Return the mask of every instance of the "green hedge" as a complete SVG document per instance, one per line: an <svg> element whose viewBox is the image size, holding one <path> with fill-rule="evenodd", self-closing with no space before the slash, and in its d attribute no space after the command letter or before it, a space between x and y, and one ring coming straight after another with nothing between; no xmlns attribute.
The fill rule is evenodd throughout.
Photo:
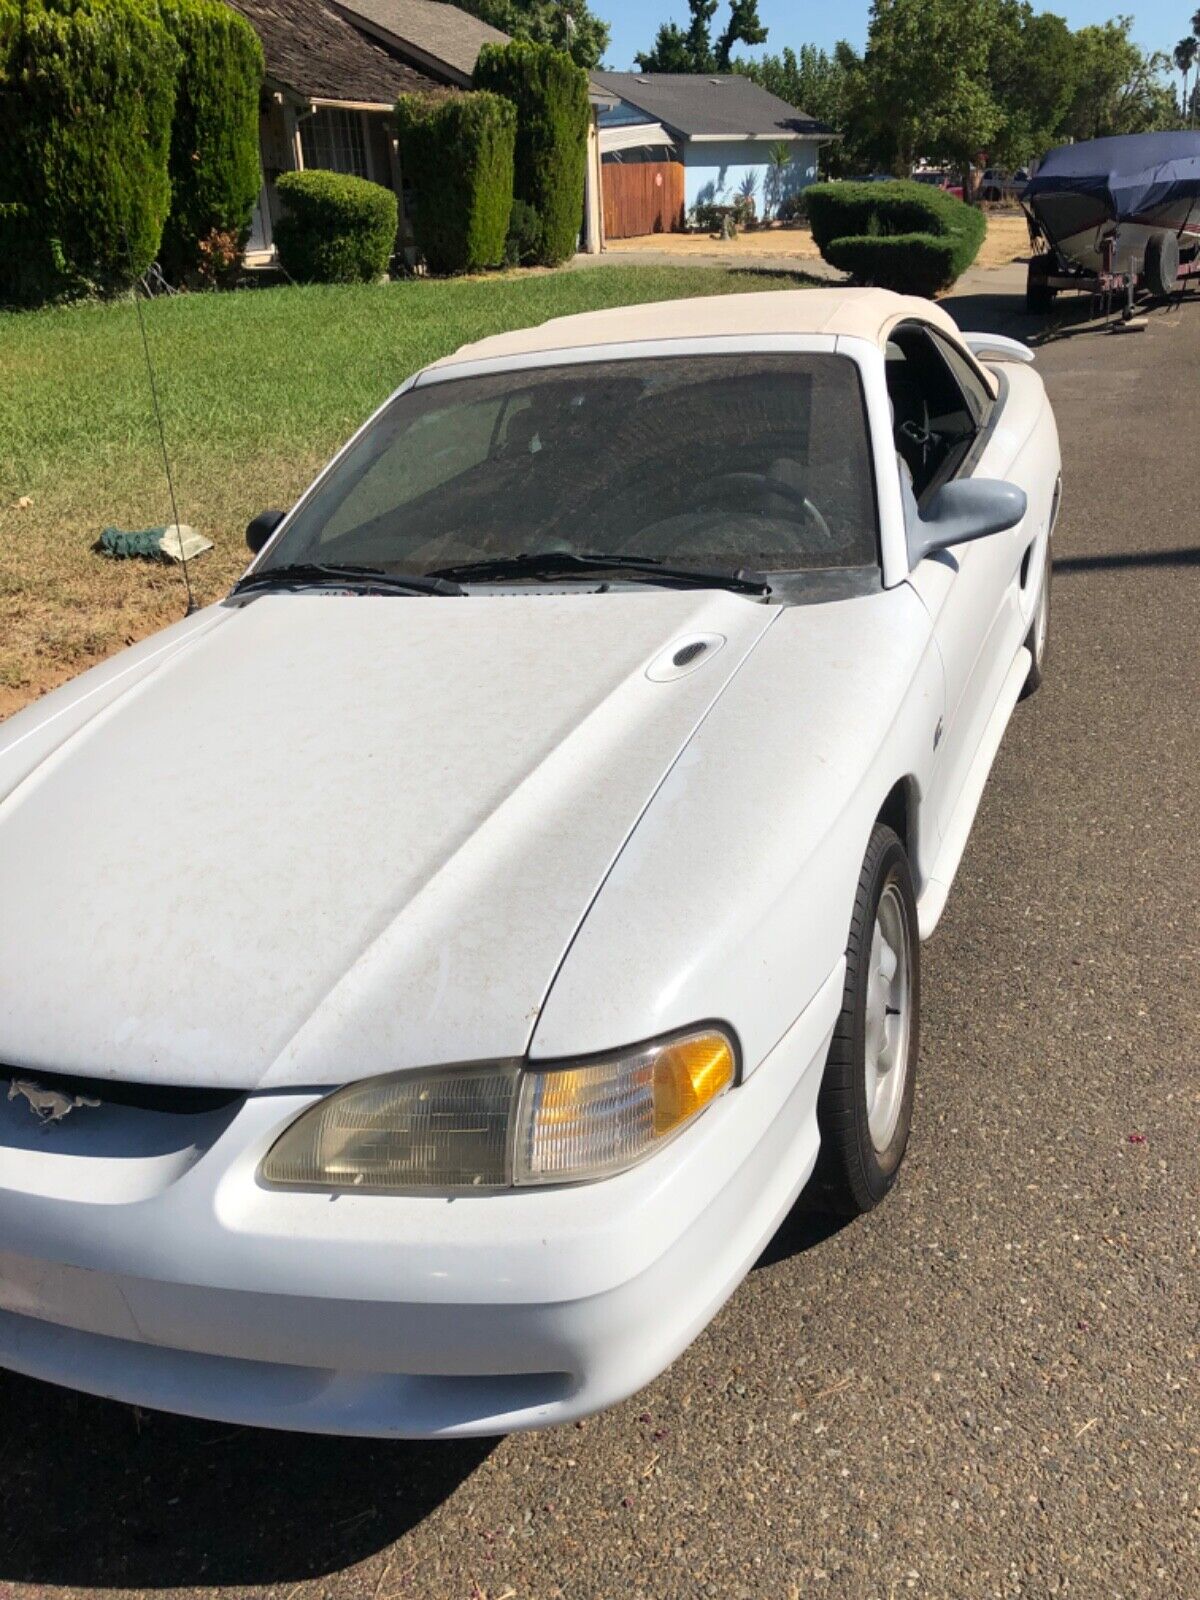
<svg viewBox="0 0 1200 1600"><path fill-rule="evenodd" d="M149 0L0 0L0 300L27 304L90 291L111 292L127 289L156 257L171 196L167 164L179 53Z"/></svg>
<svg viewBox="0 0 1200 1600"><path fill-rule="evenodd" d="M260 184L259 147L259 102L264 70L263 50L251 25L222 0L160 0L163 20L180 49L181 58L169 161L172 197L159 255L166 272L178 281L195 272L210 277L213 253L239 256L246 239Z"/></svg>
<svg viewBox="0 0 1200 1600"><path fill-rule="evenodd" d="M397 102L396 113L402 173L416 194L412 220L416 241L431 271L438 273L468 272L498 265L503 261L512 199L516 111L511 103L492 93L459 94L433 105L408 95Z"/></svg>
<svg viewBox="0 0 1200 1600"><path fill-rule="evenodd" d="M474 75L475 88L499 94L515 104L517 117L513 186L514 198L535 209L541 221L540 263L557 266L574 254L582 224L587 136L590 115L587 74L564 51L526 41L514 41L505 45L484 45L480 52Z"/></svg>
<svg viewBox="0 0 1200 1600"><path fill-rule="evenodd" d="M277 191L286 209L273 230L281 265L290 276L300 282L345 283L372 281L386 273L394 247L398 220L397 197L391 190L357 177L320 170L286 172L277 181Z"/></svg>
<svg viewBox="0 0 1200 1600"><path fill-rule="evenodd" d="M522 201L513 199L508 224L508 232L505 244L505 264L511 267L537 265L543 253L543 231L541 218L535 209Z"/></svg>
<svg viewBox="0 0 1200 1600"><path fill-rule="evenodd" d="M928 297L952 285L974 260L986 235L986 221L981 211L940 190L910 181L873 183L836 182L811 185L803 192L814 239L824 259L862 282Z"/></svg>

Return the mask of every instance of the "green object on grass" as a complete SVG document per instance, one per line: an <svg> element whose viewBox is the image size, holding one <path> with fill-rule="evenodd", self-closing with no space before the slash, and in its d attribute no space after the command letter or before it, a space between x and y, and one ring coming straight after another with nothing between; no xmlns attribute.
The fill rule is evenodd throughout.
<svg viewBox="0 0 1200 1600"><path fill-rule="evenodd" d="M99 553L116 559L139 558L157 560L166 559L160 547L166 530L164 526L141 531L126 531L113 527L106 527L102 532L95 547Z"/></svg>

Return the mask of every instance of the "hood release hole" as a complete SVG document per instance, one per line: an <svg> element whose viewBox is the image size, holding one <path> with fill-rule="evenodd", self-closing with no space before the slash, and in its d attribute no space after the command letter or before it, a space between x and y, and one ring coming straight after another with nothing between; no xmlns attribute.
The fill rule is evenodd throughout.
<svg viewBox="0 0 1200 1600"><path fill-rule="evenodd" d="M673 665L677 667L683 667L691 663L707 650L707 644L704 640L699 640L685 645L675 652L672 658Z"/></svg>

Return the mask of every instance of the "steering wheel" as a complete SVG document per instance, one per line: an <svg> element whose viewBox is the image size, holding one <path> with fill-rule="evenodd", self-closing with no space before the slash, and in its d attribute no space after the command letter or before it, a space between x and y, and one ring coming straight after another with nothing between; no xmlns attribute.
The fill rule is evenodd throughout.
<svg viewBox="0 0 1200 1600"><path fill-rule="evenodd" d="M760 494L764 491L781 497L790 502L815 529L819 540L830 548L834 543L833 534L824 516L803 490L781 479L767 477L763 474L746 471L732 471L721 475L709 486L718 488L726 484L743 494L750 490ZM805 548L800 529L793 531L793 542L800 548Z"/></svg>

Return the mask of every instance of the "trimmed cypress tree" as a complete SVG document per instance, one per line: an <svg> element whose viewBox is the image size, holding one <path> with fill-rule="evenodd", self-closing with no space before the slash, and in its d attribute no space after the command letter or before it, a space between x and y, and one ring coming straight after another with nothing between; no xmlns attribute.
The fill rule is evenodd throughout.
<svg viewBox="0 0 1200 1600"><path fill-rule="evenodd" d="M259 103L264 71L262 45L250 24L222 0L160 0L163 20L179 48L181 56L169 161L172 197L159 256L167 273L178 281L194 271L207 271L206 255L238 258L244 246L260 185L259 144Z"/></svg>
<svg viewBox="0 0 1200 1600"><path fill-rule="evenodd" d="M558 266L575 252L583 216L587 134L590 113L586 73L565 53L550 46L515 40L505 45L486 45L481 49L474 74L475 87L504 96L516 105L517 119L513 188L514 198L535 209L541 221L541 264Z"/></svg>
<svg viewBox="0 0 1200 1600"><path fill-rule="evenodd" d="M432 105L411 95L397 101L396 114L402 171L416 194L413 224L416 241L431 271L438 273L468 272L498 265L503 260L513 194L513 175L516 114L513 104L497 95L481 92L457 95Z"/></svg>
<svg viewBox="0 0 1200 1600"><path fill-rule="evenodd" d="M90 291L113 292L128 288L148 268L158 250L170 197L167 163L179 52L150 0L0 0L0 299L28 303Z"/></svg>

